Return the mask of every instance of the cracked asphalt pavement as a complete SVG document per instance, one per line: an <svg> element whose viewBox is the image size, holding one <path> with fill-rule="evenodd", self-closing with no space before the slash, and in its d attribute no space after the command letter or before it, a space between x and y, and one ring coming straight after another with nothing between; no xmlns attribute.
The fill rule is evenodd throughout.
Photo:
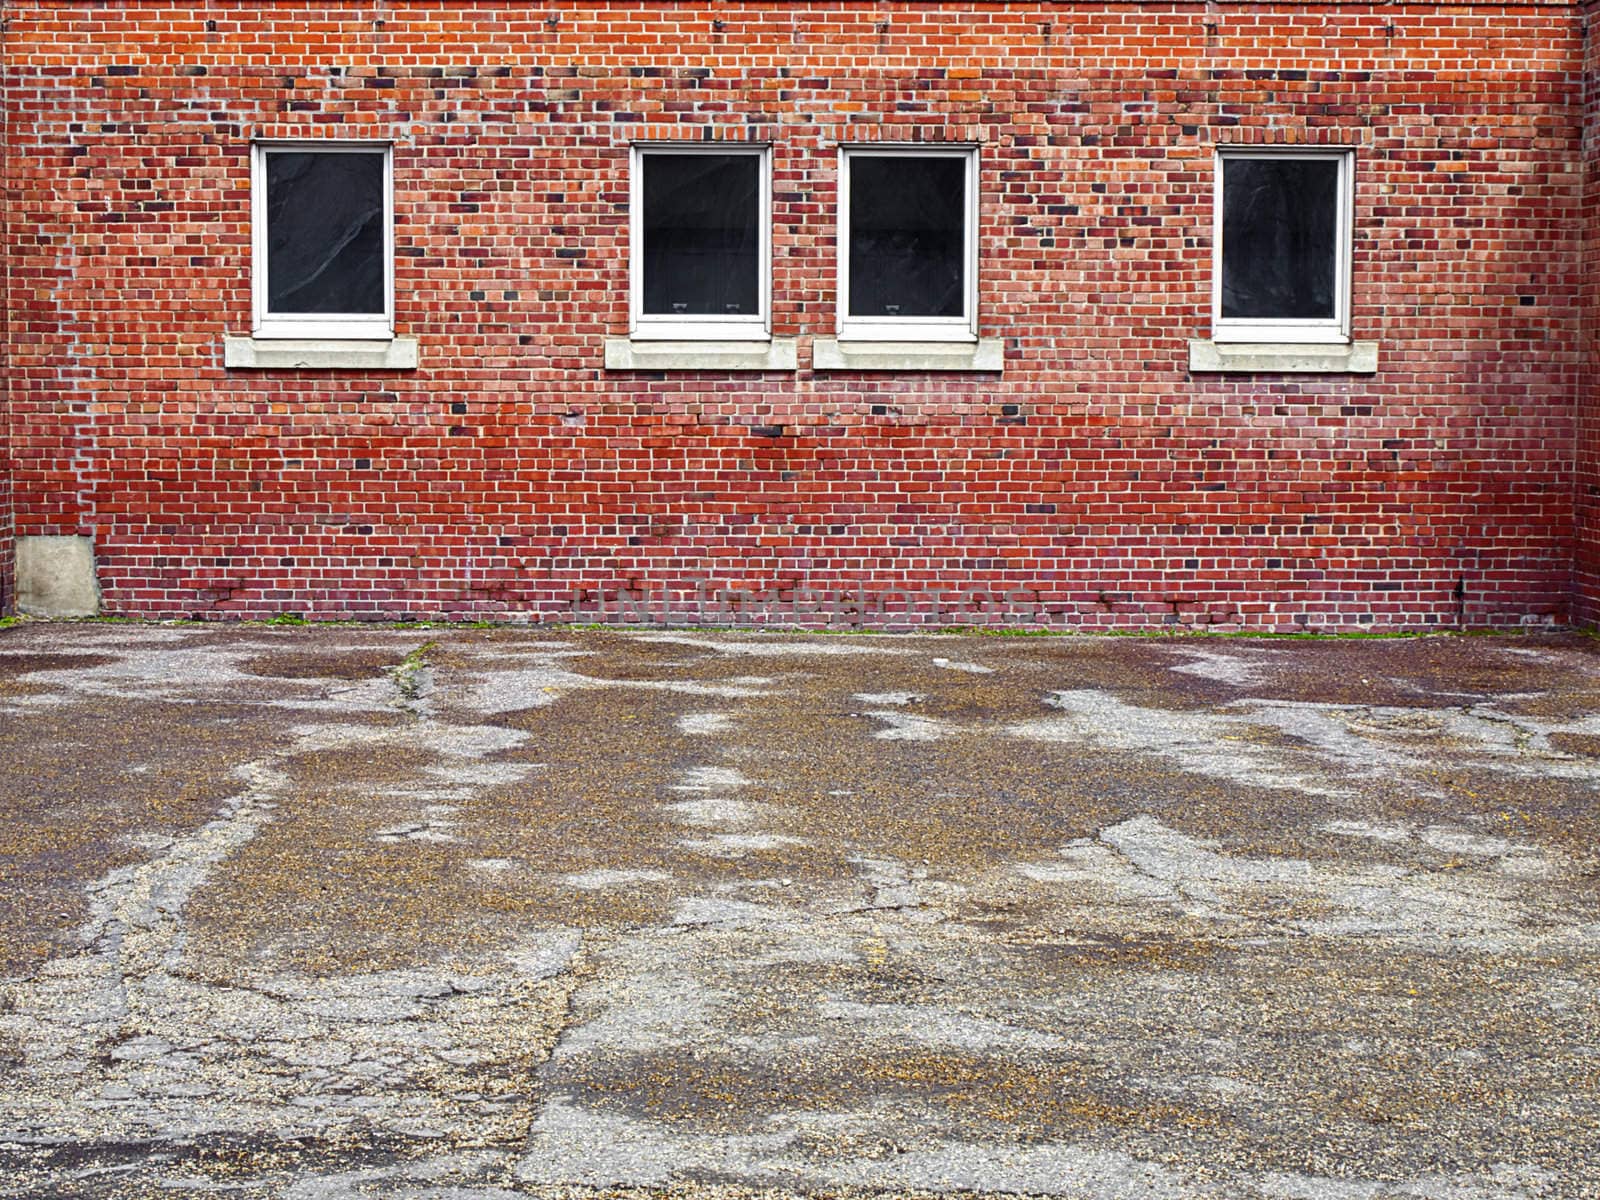
<svg viewBox="0 0 1600 1200"><path fill-rule="evenodd" d="M1575 635L1308 641L22 623L0 637L0 1197L507 1200L512 1197L1010 1193L1106 1200L1593 1200L1600 1182L1600 643Z"/></svg>

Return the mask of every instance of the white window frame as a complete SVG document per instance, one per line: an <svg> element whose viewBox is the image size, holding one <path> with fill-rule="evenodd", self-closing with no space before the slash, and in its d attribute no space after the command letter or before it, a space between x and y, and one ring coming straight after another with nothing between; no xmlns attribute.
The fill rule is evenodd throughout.
<svg viewBox="0 0 1600 1200"><path fill-rule="evenodd" d="M861 144L840 146L837 241L837 333L840 341L951 342L974 342L978 340L978 285L979 151L976 145L919 144ZM964 233L965 285L961 317L851 317L849 303L850 208L850 163L856 157L932 157L961 158L965 163L965 229Z"/></svg>
<svg viewBox="0 0 1600 1200"><path fill-rule="evenodd" d="M1353 259L1354 149L1346 147L1300 147L1223 146L1216 149L1213 200L1212 328L1214 342L1294 344L1348 344L1350 339L1351 280ZM1227 161L1241 159L1287 159L1333 161L1338 163L1334 295L1334 316L1330 318L1223 318L1222 293L1224 210L1224 168Z"/></svg>
<svg viewBox="0 0 1600 1200"><path fill-rule="evenodd" d="M320 140L256 141L252 145L252 245L253 337L267 339L349 340L392 340L394 336L394 261L393 145L386 141L340 141ZM274 152L311 153L363 153L383 156L384 313L380 314L360 313L271 313L268 308L267 156Z"/></svg>
<svg viewBox="0 0 1600 1200"><path fill-rule="evenodd" d="M637 340L668 340L746 342L769 341L771 336L772 250L772 211L771 146L761 143L722 141L689 143L668 141L633 143L630 151L630 338ZM644 160L653 154L747 156L758 159L758 313L718 317L707 314L646 314L643 310L644 286Z"/></svg>

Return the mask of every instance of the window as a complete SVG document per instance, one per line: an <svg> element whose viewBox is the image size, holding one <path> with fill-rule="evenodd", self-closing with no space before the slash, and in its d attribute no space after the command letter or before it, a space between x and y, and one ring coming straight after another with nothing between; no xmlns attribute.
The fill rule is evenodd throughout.
<svg viewBox="0 0 1600 1200"><path fill-rule="evenodd" d="M844 148L839 205L839 336L841 340L970 341L976 340L977 224L977 154L973 148Z"/></svg>
<svg viewBox="0 0 1600 1200"><path fill-rule="evenodd" d="M259 338L338 339L391 339L393 332L393 260L391 156L388 144L316 143L257 144L253 151L254 335Z"/></svg>
<svg viewBox="0 0 1600 1200"><path fill-rule="evenodd" d="M1214 339L1219 342L1327 343L1348 341L1352 218L1352 154L1343 150L1223 150L1217 157L1218 198L1215 209L1213 289Z"/></svg>
<svg viewBox="0 0 1600 1200"><path fill-rule="evenodd" d="M770 185L766 147L716 145L633 147L631 210L631 334L636 338L756 341L769 337L770 251Z"/></svg>

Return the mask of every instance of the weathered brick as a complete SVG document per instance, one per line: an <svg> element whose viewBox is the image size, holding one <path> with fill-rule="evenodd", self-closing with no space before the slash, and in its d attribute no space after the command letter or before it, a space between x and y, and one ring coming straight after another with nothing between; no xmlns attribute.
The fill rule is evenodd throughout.
<svg viewBox="0 0 1600 1200"><path fill-rule="evenodd" d="M574 596L664 588L687 613L699 588L861 590L866 610L884 589L988 588L1081 627L1412 629L1600 617L1600 251L1595 54L1573 5L1185 5L593 3L548 10L503 0L365 5L231 4L202 15L140 6L21 3L6 7L6 417L0 424L0 604L9 593L11 507L18 533L93 533L108 609L138 615L565 617ZM250 139L360 136L395 141L397 323L422 343L422 369L402 374L223 371L219 340L250 325ZM774 145L774 331L803 342L798 374L615 373L602 370L602 337L627 330L627 147L633 139L757 138ZM811 374L806 340L833 334L837 143L914 140L981 143L981 326L1008 341L1004 376ZM1383 344L1376 377L1188 376L1184 342L1209 330L1212 147L1219 142L1351 145L1358 151L1354 332Z"/></svg>
<svg viewBox="0 0 1600 1200"><path fill-rule="evenodd" d="M1575 404L1574 541L1574 615L1590 627L1600 625L1600 139L1600 49L1593 24L1597 10L1587 5L1584 12L1589 34L1583 44L1583 75L1585 105L1582 145L1583 193L1581 230L1583 239L1580 273L1582 372Z"/></svg>

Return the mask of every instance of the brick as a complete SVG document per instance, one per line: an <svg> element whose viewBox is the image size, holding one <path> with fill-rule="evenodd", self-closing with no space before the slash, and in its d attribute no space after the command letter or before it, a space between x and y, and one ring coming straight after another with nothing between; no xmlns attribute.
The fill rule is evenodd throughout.
<svg viewBox="0 0 1600 1200"><path fill-rule="evenodd" d="M936 586L1028 595L1037 612L1078 628L1396 629L1600 618L1600 97L1583 10L1557 1L1519 6L1238 5L1216 14L1152 4L950 3L884 9L863 3L582 5L548 15L508 1L385 4L381 29L366 5L260 2L208 19L135 5L89 7L24 1L7 6L5 421L0 421L0 608L10 602L12 533L94 536L106 611L140 616L565 618L578 591L614 595L634 585L778 595L784 587L875 594ZM420 370L398 374L223 371L218 347L250 324L250 138L392 138L395 144L397 321L422 346ZM605 373L603 338L627 332L628 142L709 137L757 138L774 145L774 334L802 341L798 373ZM808 339L834 335L837 143L909 140L981 144L981 332L1007 340L1004 375L809 373ZM1357 201L1354 332L1383 348L1373 377L1189 376L1186 341L1209 334L1212 147L1219 143L1355 146Z"/></svg>

